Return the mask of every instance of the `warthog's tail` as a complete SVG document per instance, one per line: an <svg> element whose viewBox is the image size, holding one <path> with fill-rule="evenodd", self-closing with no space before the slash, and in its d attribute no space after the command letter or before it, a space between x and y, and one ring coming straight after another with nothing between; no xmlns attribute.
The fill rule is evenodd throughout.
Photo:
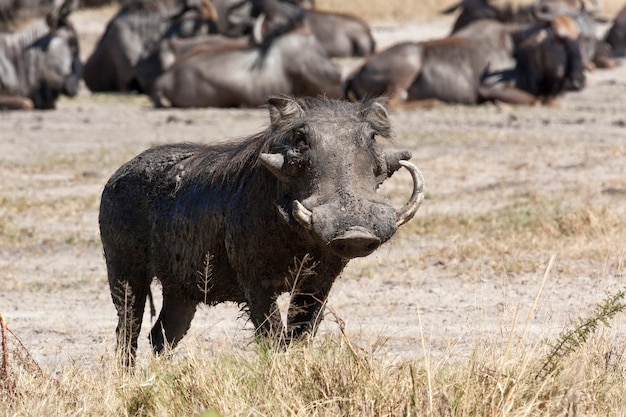
<svg viewBox="0 0 626 417"><path fill-rule="evenodd" d="M152 293L151 290L151 288L149 288L148 291L148 296L150 308L150 316L151 322L153 322L156 316L156 311Z"/></svg>

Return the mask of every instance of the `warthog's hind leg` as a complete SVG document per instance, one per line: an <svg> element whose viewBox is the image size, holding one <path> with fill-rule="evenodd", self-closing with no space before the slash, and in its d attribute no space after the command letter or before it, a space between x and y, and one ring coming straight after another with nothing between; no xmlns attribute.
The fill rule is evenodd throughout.
<svg viewBox="0 0 626 417"><path fill-rule="evenodd" d="M150 339L155 353L161 353L166 347L174 348L187 332L189 328L196 311L196 304L188 300L185 300L177 296L163 292L163 306L156 322L151 331Z"/></svg>
<svg viewBox="0 0 626 417"><path fill-rule="evenodd" d="M135 282L131 282L119 280L118 281L112 280L110 284L113 300L117 310L118 316L118 324L116 329L117 343L116 351L123 366L133 366L135 360L137 348L137 342L141 327L145 307L146 299L149 289L150 280L149 279L139 285Z"/></svg>

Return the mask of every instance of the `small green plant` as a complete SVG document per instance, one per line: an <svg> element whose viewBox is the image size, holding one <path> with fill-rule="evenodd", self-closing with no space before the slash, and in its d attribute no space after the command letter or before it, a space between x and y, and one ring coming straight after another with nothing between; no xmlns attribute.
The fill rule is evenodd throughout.
<svg viewBox="0 0 626 417"><path fill-rule="evenodd" d="M579 317L578 324L574 327L561 332L548 354L541 368L535 378L542 380L548 376L558 374L560 371L563 358L580 348L598 328L602 324L610 328L610 320L618 313L624 310L626 306L624 299L626 295L626 290L621 290L609 295L599 304L591 315L585 318Z"/></svg>

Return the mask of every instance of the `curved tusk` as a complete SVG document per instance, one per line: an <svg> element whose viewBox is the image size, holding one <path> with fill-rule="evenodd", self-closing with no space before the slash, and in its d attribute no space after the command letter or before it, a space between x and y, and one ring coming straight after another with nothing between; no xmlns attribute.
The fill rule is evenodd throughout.
<svg viewBox="0 0 626 417"><path fill-rule="evenodd" d="M415 165L407 161L402 160L398 163L407 169L412 176L414 185L412 194L408 201L401 210L396 212L396 227L400 227L411 219L416 213L424 199L425 183L422 173Z"/></svg>
<svg viewBox="0 0 626 417"><path fill-rule="evenodd" d="M310 230L312 229L312 212L302 205L298 200L294 200L292 206L292 213L294 217L305 229Z"/></svg>

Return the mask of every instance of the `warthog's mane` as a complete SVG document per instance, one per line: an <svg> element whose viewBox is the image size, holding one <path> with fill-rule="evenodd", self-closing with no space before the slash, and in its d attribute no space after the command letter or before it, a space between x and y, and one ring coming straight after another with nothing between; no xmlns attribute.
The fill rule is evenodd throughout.
<svg viewBox="0 0 626 417"><path fill-rule="evenodd" d="M196 175L186 176L181 181L190 181L199 180L207 184L222 184L237 188L244 184L254 173L260 164L259 157L262 153L280 152L286 149L295 146L293 133L310 121L314 120L327 119L337 123L350 121L367 123L376 135L392 141L391 128L386 112L370 112L364 115L364 109L368 109L380 100L373 99L360 103L352 103L344 101L308 97L297 101L305 112L304 116L282 119L274 123L263 131L247 137L204 146L199 149L187 162L187 167L195 166ZM202 169L208 166L212 169Z"/></svg>

